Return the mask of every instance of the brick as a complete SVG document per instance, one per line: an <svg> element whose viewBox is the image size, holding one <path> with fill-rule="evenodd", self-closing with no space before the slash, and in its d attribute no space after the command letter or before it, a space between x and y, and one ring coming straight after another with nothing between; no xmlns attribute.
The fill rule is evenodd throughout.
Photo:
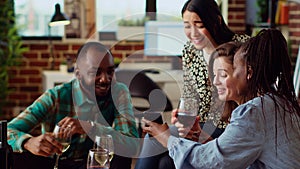
<svg viewBox="0 0 300 169"><path fill-rule="evenodd" d="M144 49L144 45L134 45L133 48L135 50L143 50Z"/></svg>
<svg viewBox="0 0 300 169"><path fill-rule="evenodd" d="M134 58L142 58L145 56L142 54L126 54L126 57L131 59Z"/></svg>
<svg viewBox="0 0 300 169"><path fill-rule="evenodd" d="M238 15L234 18L239 19L245 19L247 17L244 15Z"/></svg>
<svg viewBox="0 0 300 169"><path fill-rule="evenodd" d="M69 46L67 45L61 45L55 44L53 49L56 50L60 51L58 50L65 51L69 49Z"/></svg>
<svg viewBox="0 0 300 169"><path fill-rule="evenodd" d="M294 36L300 37L300 32L292 32L291 35Z"/></svg>
<svg viewBox="0 0 300 169"><path fill-rule="evenodd" d="M130 45L117 45L112 48L115 50L132 50L132 46Z"/></svg>
<svg viewBox="0 0 300 169"><path fill-rule="evenodd" d="M77 45L72 45L71 49L73 50L71 51L78 51L78 49L83 45L79 45L75 44Z"/></svg>
<svg viewBox="0 0 300 169"><path fill-rule="evenodd" d="M8 74L11 75L16 75L18 72L17 68L11 68L9 69L8 70Z"/></svg>
<svg viewBox="0 0 300 169"><path fill-rule="evenodd" d="M111 54L115 57L113 58L123 58L123 54L121 53L113 53Z"/></svg>
<svg viewBox="0 0 300 169"><path fill-rule="evenodd" d="M245 6L246 0L235 0L235 3L236 5L240 5Z"/></svg>
<svg viewBox="0 0 300 169"><path fill-rule="evenodd" d="M50 53L41 53L41 58L49 58L50 57Z"/></svg>
<svg viewBox="0 0 300 169"><path fill-rule="evenodd" d="M22 69L24 70L20 70L20 74L25 75L40 75L40 71L35 69Z"/></svg>
<svg viewBox="0 0 300 169"><path fill-rule="evenodd" d="M38 44L33 44L29 45L29 47L30 49L28 50L47 50L48 49L48 45Z"/></svg>
<svg viewBox="0 0 300 169"><path fill-rule="evenodd" d="M290 3L289 8L289 10L294 11L299 11L300 9L300 5L299 5L295 3Z"/></svg>
<svg viewBox="0 0 300 169"><path fill-rule="evenodd" d="M40 77L29 77L28 82L31 83L42 83L42 78Z"/></svg>
<svg viewBox="0 0 300 169"><path fill-rule="evenodd" d="M20 89L21 93L22 91L27 92L38 92L39 91L39 87L35 86L21 86Z"/></svg>
<svg viewBox="0 0 300 169"><path fill-rule="evenodd" d="M27 79L26 81L26 78L22 77L18 77L20 78L10 78L9 81L10 84L19 84L26 83Z"/></svg>
<svg viewBox="0 0 300 169"><path fill-rule="evenodd" d="M26 52L28 53L24 53L23 55L25 58L32 59L37 59L38 58L38 54L36 53L32 53Z"/></svg>
<svg viewBox="0 0 300 169"><path fill-rule="evenodd" d="M14 100L12 99L21 100L27 100L28 98L27 94L9 94L8 97L8 99Z"/></svg>
<svg viewBox="0 0 300 169"><path fill-rule="evenodd" d="M44 67L48 65L48 62L44 61L32 61L34 62L30 62L29 65L31 66Z"/></svg>
<svg viewBox="0 0 300 169"><path fill-rule="evenodd" d="M232 12L238 12L244 13L245 12L245 8L241 7L238 8L234 7L229 7L229 9L228 10ZM235 13L235 14L236 14L237 13Z"/></svg>
<svg viewBox="0 0 300 169"><path fill-rule="evenodd" d="M17 85L12 83L10 84L9 85L8 90L11 92L19 92L18 87L20 85Z"/></svg>
<svg viewBox="0 0 300 169"><path fill-rule="evenodd" d="M237 23L230 23L229 26L232 27L243 27L244 25L245 24Z"/></svg>

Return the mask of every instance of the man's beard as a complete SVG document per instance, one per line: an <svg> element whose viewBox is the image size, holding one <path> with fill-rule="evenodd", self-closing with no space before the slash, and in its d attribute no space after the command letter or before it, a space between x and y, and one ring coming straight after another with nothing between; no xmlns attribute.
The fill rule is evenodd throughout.
<svg viewBox="0 0 300 169"><path fill-rule="evenodd" d="M101 99L99 100L106 98L109 93L110 93L111 89L109 89L109 91L103 96L99 96L96 94L95 85L96 84L90 85L88 85L85 80L86 79L82 79L81 82L82 87L87 94L89 98L94 100L94 99L98 100Z"/></svg>

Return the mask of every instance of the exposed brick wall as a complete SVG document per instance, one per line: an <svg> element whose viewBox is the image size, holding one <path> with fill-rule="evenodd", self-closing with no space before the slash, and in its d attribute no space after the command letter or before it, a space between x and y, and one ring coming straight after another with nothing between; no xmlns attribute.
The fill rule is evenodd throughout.
<svg viewBox="0 0 300 169"><path fill-rule="evenodd" d="M229 3L228 6L228 24L231 29L232 30L239 33L244 33L246 28L245 20L246 16L246 0L229 0L228 3Z"/></svg>
<svg viewBox="0 0 300 169"><path fill-rule="evenodd" d="M42 94L42 70L49 70L51 66L49 62L50 51L49 42L47 41L24 41L25 46L29 47L29 51L25 53L22 61L22 65L18 67L12 67L10 71L10 76L9 87L14 90L9 95L7 99L8 102L4 110L5 117L0 117L0 119L8 119L14 116L13 111L19 107L26 107ZM143 55L143 50L144 46L143 42L128 42L123 41L115 43L105 43L111 50L114 56L125 59L126 58L130 58L125 60L127 62L170 62L169 58L165 57L153 57L149 56L147 57ZM229 26L233 31L240 32L245 32L245 0L229 0L229 13L228 22ZM300 5L294 3L290 3L289 24L290 31L289 35L292 45L292 52L293 60L296 60L300 38ZM74 58L78 49L84 42L76 41L67 42L61 41L53 41L55 61L55 68L57 71L61 61L65 60L67 56Z"/></svg>
<svg viewBox="0 0 300 169"><path fill-rule="evenodd" d="M300 41L300 4L298 3L291 2L290 4L289 2L289 25L288 23L289 31L289 38L291 46L291 58L293 63L295 63L297 58Z"/></svg>

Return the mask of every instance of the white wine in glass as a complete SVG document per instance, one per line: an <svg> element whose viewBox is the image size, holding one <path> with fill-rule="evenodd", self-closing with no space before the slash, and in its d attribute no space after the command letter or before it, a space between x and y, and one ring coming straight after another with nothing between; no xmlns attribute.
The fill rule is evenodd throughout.
<svg viewBox="0 0 300 169"><path fill-rule="evenodd" d="M110 164L109 162L109 158L108 151L105 149L90 149L89 152L87 162L87 169L109 169Z"/></svg>
<svg viewBox="0 0 300 169"><path fill-rule="evenodd" d="M104 149L108 150L109 157L109 161L111 161L113 157L114 153L114 147L113 140L111 135L100 135L102 136L97 136L95 137L95 141L94 148L97 149Z"/></svg>
<svg viewBox="0 0 300 169"><path fill-rule="evenodd" d="M63 151L62 149L63 154L70 146L71 142L71 128L69 127L65 127L63 128L58 125L56 125L53 132L55 138L59 143L63 145ZM56 154L56 159L54 167L54 169L58 169L58 163L60 155L58 154Z"/></svg>

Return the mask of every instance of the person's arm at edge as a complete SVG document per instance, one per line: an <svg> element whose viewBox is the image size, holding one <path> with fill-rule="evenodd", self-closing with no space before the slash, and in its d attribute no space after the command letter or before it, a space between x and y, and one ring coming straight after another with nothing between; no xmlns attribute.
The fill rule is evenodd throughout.
<svg viewBox="0 0 300 169"><path fill-rule="evenodd" d="M188 166L201 167L206 168L209 166L218 168L222 167L227 168L244 168L253 163L257 159L261 152L264 141L264 133L262 112L250 105L242 105L233 114L231 123L227 127L224 133L220 137L205 144L202 144L181 138L177 138L173 136L168 137L167 147L168 147L170 157L174 159L175 164L177 168L185 168Z"/></svg>
<svg viewBox="0 0 300 169"><path fill-rule="evenodd" d="M8 123L8 142L12 147L13 151L17 152L21 152L25 151L24 146L25 142L27 142L30 138L34 137L28 132L34 128L39 125L43 117L45 117L47 112L51 111L50 109L54 108L53 103L54 105L53 96L54 92L49 90L40 96L33 104L28 107L21 113Z"/></svg>

